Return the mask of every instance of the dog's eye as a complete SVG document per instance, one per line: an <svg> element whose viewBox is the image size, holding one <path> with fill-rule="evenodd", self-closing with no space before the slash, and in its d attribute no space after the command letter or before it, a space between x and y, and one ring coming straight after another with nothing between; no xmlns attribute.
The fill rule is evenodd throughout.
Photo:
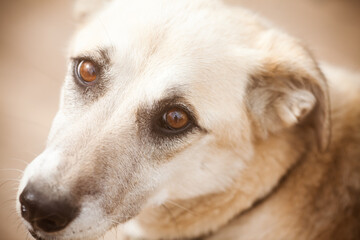
<svg viewBox="0 0 360 240"><path fill-rule="evenodd" d="M95 63L89 60L83 60L79 62L76 69L77 73L77 75L82 82L87 83L91 83L95 81L97 79L98 75L98 71L97 67Z"/></svg>
<svg viewBox="0 0 360 240"><path fill-rule="evenodd" d="M183 110L179 108L175 107L173 108L172 108L166 112L165 112L163 116L163 120L167 128L171 130L180 130L185 128L189 123L189 117L187 113Z"/></svg>

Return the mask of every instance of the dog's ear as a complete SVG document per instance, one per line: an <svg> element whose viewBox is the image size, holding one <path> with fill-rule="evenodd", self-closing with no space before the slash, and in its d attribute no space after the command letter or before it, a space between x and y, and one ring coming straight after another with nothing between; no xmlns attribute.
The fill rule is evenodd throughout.
<svg viewBox="0 0 360 240"><path fill-rule="evenodd" d="M249 110L253 118L257 132L262 138L266 137L269 133L275 133L284 129L289 128L298 124L310 124L315 131L318 145L320 150L325 151L329 143L330 133L330 117L328 93L326 80L313 59L308 59L307 64L300 65L290 61L279 62L267 59L259 71L251 75L249 84L247 90L247 102Z"/></svg>
<svg viewBox="0 0 360 240"><path fill-rule="evenodd" d="M112 0L76 0L74 7L74 15L77 22L81 24L81 23L86 21L98 11L111 1Z"/></svg>

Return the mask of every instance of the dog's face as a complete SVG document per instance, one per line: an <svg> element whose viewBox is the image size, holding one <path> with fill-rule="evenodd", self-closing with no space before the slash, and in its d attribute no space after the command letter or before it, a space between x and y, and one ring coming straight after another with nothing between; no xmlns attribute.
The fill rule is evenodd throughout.
<svg viewBox="0 0 360 240"><path fill-rule="evenodd" d="M284 167L275 169L271 178L260 187L248 176L262 174L259 165L252 164L258 143L266 141L268 135L276 134L296 125L311 115L313 124L324 124L324 82L313 61L297 43L288 37L267 29L265 25L243 10L236 11L240 16L216 2L186 1L115 1L103 5L101 11L85 12L84 20L71 45L68 71L62 91L60 108L54 120L45 151L32 162L26 170L19 189L20 199L18 205L26 225L35 237L46 239L89 239L99 237L112 227L119 224L126 226L140 217L144 209L160 207L168 201L195 199L199 197L225 192L236 182L244 184L236 187L246 195L246 203L237 207L239 211L245 209L253 202L267 193L293 162L284 163ZM321 128L318 133L320 145L324 145L323 138L327 133ZM277 47L277 40L285 45ZM269 162L268 169L274 167Z"/></svg>

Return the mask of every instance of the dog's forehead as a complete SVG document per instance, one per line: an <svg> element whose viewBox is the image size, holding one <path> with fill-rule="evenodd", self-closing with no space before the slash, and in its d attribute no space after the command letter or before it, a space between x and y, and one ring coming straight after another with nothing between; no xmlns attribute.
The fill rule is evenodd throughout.
<svg viewBox="0 0 360 240"><path fill-rule="evenodd" d="M167 1L126 1L126 4L122 4L123 1L115 1L103 9L102 9L80 28L74 39L71 49L71 55L78 55L84 52L101 47L113 47L116 51L119 57L129 58L138 62L144 60L156 53L166 53L167 57L174 55L178 55L197 57L193 55L209 50L214 53L222 51L221 47L226 46L226 44L221 45L220 42L229 38L223 36L224 30L222 26L225 19L218 19L214 14L212 9L208 6L201 8L201 12L193 10L201 7L196 4L191 4L181 1L168 3ZM216 55L207 54L206 57L208 59Z"/></svg>
<svg viewBox="0 0 360 240"><path fill-rule="evenodd" d="M114 72L112 82L119 85L126 86L126 94L121 96L132 102L152 102L169 95L169 91L179 91L186 94L187 100L201 110L210 106L232 111L232 102L237 100L234 96L240 98L245 84L247 65L251 62L244 51L242 59L236 58L234 43L236 38L235 34L230 36L222 27L227 21L214 15L217 12L208 5L200 11L191 10L200 7L182 3L170 4L164 1L161 5L146 3L142 6L131 4L121 5L121 0L116 2L104 9L78 31L71 47L71 55L75 57L99 49L108 49ZM220 99L217 93L225 92Z"/></svg>

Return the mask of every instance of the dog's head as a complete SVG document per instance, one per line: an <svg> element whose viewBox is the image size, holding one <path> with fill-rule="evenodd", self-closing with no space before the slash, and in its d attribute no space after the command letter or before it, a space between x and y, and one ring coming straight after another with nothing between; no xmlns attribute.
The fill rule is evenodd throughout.
<svg viewBox="0 0 360 240"><path fill-rule="evenodd" d="M296 152L292 158L282 156L282 151L289 151L302 135L313 132L305 130L296 136L297 129L313 129L320 149L326 147L328 136L328 113L326 83L311 56L297 41L269 27L266 23L242 9L230 9L215 1L93 1L92 5L85 1L79 1L78 6L81 23L71 45L68 72L62 90L60 108L54 120L45 151L28 166L20 185L18 207L28 228L34 236L44 239L87 239L99 237L113 226L122 225L125 231L137 236L164 237L193 237L215 229L268 193L296 160ZM167 212L171 206L177 205L179 214L173 216ZM171 218L176 218L177 224L171 224Z"/></svg>

